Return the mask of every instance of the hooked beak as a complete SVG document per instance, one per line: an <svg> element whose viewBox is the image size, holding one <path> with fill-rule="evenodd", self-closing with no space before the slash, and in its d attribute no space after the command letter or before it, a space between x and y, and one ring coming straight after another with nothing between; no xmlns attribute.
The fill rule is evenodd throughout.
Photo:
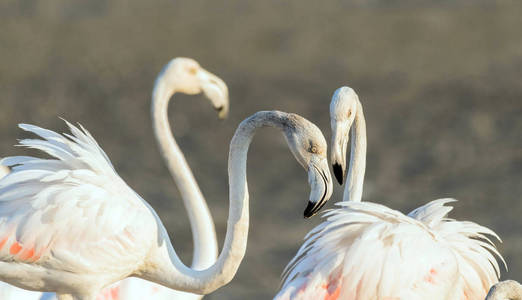
<svg viewBox="0 0 522 300"><path fill-rule="evenodd" d="M308 171L308 180L311 187L311 191L309 201L307 206L304 212L304 217L309 218L316 214L326 203L332 195L333 189L331 177L328 166L329 165L325 157L318 162L314 162L310 163Z"/></svg>
<svg viewBox="0 0 522 300"><path fill-rule="evenodd" d="M197 74L198 79L199 78L203 92L206 96L211 102L214 107L217 110L219 119L224 119L228 116L229 106L228 89L225 83L220 78L213 74L203 69L200 69Z"/></svg>
<svg viewBox="0 0 522 300"><path fill-rule="evenodd" d="M342 185L346 169L346 155L347 147L349 140L349 131L350 127L347 123L345 124L339 122L332 126L331 155L331 159L333 171L336 178L340 185Z"/></svg>

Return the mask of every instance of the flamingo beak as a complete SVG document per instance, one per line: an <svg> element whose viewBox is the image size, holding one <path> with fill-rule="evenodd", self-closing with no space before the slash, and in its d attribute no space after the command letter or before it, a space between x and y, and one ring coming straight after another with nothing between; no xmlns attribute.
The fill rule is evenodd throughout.
<svg viewBox="0 0 522 300"><path fill-rule="evenodd" d="M323 206L324 206L331 196L333 191L333 187L331 177L328 166L327 158L321 158L317 163L312 162L310 163L308 173L308 179L309 183L312 188L308 204L304 212L304 217L309 218L313 216L318 213Z"/></svg>
<svg viewBox="0 0 522 300"><path fill-rule="evenodd" d="M344 177L346 170L346 159L347 145L349 141L349 132L350 126L346 126L348 124L336 123L332 128L331 152L331 159L334 176L335 176L340 185L342 185Z"/></svg>
<svg viewBox="0 0 522 300"><path fill-rule="evenodd" d="M215 75L203 69L199 69L197 75L200 82L203 92L210 101L218 113L218 117L221 119L227 118L229 109L229 102L228 89L224 81Z"/></svg>

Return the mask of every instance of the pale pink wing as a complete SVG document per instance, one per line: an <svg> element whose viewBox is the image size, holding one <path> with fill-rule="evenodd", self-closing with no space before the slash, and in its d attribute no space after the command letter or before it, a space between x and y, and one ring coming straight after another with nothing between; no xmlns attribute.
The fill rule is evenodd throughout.
<svg viewBox="0 0 522 300"><path fill-rule="evenodd" d="M326 220L309 233L306 241L285 271L283 287L275 299L361 299L431 299L432 295L452 297L453 285L459 281L458 272L459 264L451 248L436 233L423 223L384 206L367 202L341 202L343 209L331 210L325 214Z"/></svg>
<svg viewBox="0 0 522 300"><path fill-rule="evenodd" d="M506 263L488 236L492 237L500 241L500 239L496 233L485 227L469 221L458 221L446 217L452 207L448 206L444 206L444 204L455 201L454 199L445 198L432 201L408 214L411 217L423 222L441 238L447 243L458 260L459 264L460 276L459 296L465 297L469 299L483 299L491 286L498 282L500 275L500 270L498 261L501 261L507 270Z"/></svg>
<svg viewBox="0 0 522 300"><path fill-rule="evenodd" d="M145 255L140 238L148 228L149 212L138 195L124 183L115 171L107 156L88 132L67 123L72 133L63 135L36 126L21 124L21 128L39 135L42 139L25 139L20 141L20 145L43 151L53 158L49 159L19 156L3 158L1 164L13 167L10 174L0 180L0 261L39 265L49 269L79 273L118 273L125 272L134 266L135 262Z"/></svg>

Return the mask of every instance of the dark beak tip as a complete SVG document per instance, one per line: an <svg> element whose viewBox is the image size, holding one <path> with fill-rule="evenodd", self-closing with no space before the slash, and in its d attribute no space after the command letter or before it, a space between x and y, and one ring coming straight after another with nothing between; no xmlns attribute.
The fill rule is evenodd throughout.
<svg viewBox="0 0 522 300"><path fill-rule="evenodd" d="M228 114L229 113L224 112L225 108L225 106L221 105L222 106L215 107L216 112L217 111L219 119L223 119L222 120L227 118Z"/></svg>
<svg viewBox="0 0 522 300"><path fill-rule="evenodd" d="M304 214L304 218L308 219L309 218L313 216L315 214L314 209L316 205L316 204L310 201L309 200L307 207L305 209Z"/></svg>
<svg viewBox="0 0 522 300"><path fill-rule="evenodd" d="M312 217L317 214L326 203L326 201L320 201L316 203L309 201L307 206L304 212L304 218L307 219Z"/></svg>
<svg viewBox="0 0 522 300"><path fill-rule="evenodd" d="M343 183L344 173L343 169L341 165L337 163L335 163L332 165L334 174L336 178L340 185L344 184Z"/></svg>

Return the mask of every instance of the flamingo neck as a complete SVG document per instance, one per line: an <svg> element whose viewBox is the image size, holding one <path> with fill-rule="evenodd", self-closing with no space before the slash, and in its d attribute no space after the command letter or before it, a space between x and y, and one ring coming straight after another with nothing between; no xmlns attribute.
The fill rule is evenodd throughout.
<svg viewBox="0 0 522 300"><path fill-rule="evenodd" d="M261 127L268 126L281 128L286 114L279 112L258 112L241 123L235 133L230 145L228 168L229 178L229 214L227 224L227 230L223 248L215 264L207 269L199 271L187 268L178 258L170 243L162 225L160 235L162 237L159 246L152 254L148 263L150 267L148 271L142 272L139 276L145 279L153 281L171 288L199 294L207 294L228 283L234 277L246 251L249 223L249 197L247 184L246 165L248 149L256 130Z"/></svg>
<svg viewBox="0 0 522 300"><path fill-rule="evenodd" d="M347 176L347 180L343 196L343 201L351 201L360 202L362 198L363 186L366 164L367 137L366 136L366 125L364 116L362 106L359 100L357 100L357 107L354 122L350 131L351 147L349 168Z"/></svg>
<svg viewBox="0 0 522 300"><path fill-rule="evenodd" d="M171 97L175 92L171 84L169 85L164 81L161 75L157 80L154 88L152 100L152 116L155 135L157 141L162 155L173 178L181 194L188 216L193 237L194 252L192 263L192 267L196 269L204 269L210 266L215 262L218 252L216 235L213 220L203 195L184 156L174 138L170 126L168 119L168 104Z"/></svg>

